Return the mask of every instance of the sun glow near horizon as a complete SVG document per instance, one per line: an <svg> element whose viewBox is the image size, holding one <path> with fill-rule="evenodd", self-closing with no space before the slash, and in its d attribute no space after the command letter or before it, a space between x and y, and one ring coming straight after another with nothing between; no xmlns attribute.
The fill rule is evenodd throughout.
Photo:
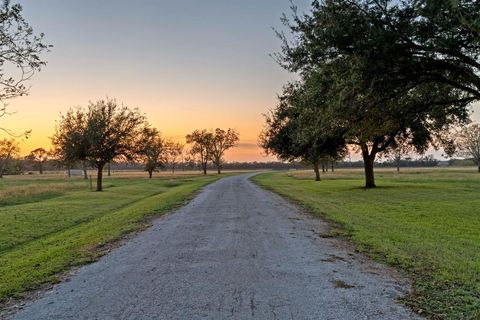
<svg viewBox="0 0 480 320"><path fill-rule="evenodd" d="M145 114L150 125L157 128L164 138L169 138L185 144L185 135L196 129L202 129L213 130L218 127L224 129L233 128L240 133L240 140L237 146L226 152L226 160L230 162L239 161L268 161L275 160L275 157L267 156L258 145L258 137L263 125L263 117L259 114L228 114L216 112L216 116L210 116L215 107L198 107L200 116L194 113L189 117L187 113L192 112L192 108L182 107L183 112L177 112L172 108L151 105L149 109L138 105L123 103L130 107L138 107L141 112ZM62 114L72 107L88 105L88 100L83 103L68 106L66 101L68 97L58 97L49 101L46 96L44 101L38 97L46 94L35 94L35 87L30 95L13 100L8 106L9 111L14 113L6 116L2 120L2 125L16 135L31 129L31 133L28 138L18 138L22 155L27 155L30 151L40 147L47 149L51 147L50 138L53 134L56 123ZM42 106L41 101L47 105L61 105L63 100L66 106L56 110L51 107L47 108ZM10 136L4 133L2 137L8 138ZM208 111L204 115L199 111ZM249 122L249 118L257 120ZM152 112L143 112L148 109ZM118 98L117 103L122 104Z"/></svg>

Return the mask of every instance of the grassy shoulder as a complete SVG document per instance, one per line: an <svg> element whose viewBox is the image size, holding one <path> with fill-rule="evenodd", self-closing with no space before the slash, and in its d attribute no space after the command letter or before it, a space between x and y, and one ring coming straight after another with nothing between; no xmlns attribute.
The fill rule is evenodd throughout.
<svg viewBox="0 0 480 320"><path fill-rule="evenodd" d="M156 178L150 180L143 177L131 177L106 179L104 192L90 192L88 182L78 179L39 178L2 180L0 184L3 200L0 204L0 302L12 297L19 298L27 291L37 288L42 284L56 282L60 273L74 266L93 261L105 252L106 245L133 231L141 229L148 224L148 217L163 213L183 203L202 187L224 176L210 175L212 176L183 176Z"/></svg>
<svg viewBox="0 0 480 320"><path fill-rule="evenodd" d="M310 172L269 173L258 175L252 178L259 185L302 204L309 210L333 222L336 227L333 233L347 236L355 243L360 251L366 252L378 259L407 271L414 281L414 292L407 298L406 303L427 317L446 319L480 319L480 175L470 170L418 170L406 170L400 174L387 170L377 172L377 189L368 190L359 187L363 185L362 171L345 170L325 175L322 182L311 181L313 176Z"/></svg>

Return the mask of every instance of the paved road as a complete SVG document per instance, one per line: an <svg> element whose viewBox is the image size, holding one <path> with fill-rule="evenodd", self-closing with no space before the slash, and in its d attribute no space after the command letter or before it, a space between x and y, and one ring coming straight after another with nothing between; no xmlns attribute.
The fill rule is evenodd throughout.
<svg viewBox="0 0 480 320"><path fill-rule="evenodd" d="M391 277L391 272L355 254L339 241L319 236L326 231L326 225L318 219L311 218L277 196L256 186L248 180L249 174L225 178L207 187L189 204L173 213L157 220L152 227L95 263L81 268L72 275L71 280L58 285L14 315L14 319L406 319L414 317L396 299L402 295L405 285Z"/></svg>

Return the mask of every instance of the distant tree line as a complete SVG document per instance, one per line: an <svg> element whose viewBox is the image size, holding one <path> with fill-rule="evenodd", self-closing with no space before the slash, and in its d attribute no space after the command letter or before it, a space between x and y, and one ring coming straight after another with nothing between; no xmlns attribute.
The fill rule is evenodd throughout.
<svg viewBox="0 0 480 320"><path fill-rule="evenodd" d="M430 147L443 148L448 156L461 152L478 163L476 144L469 143L479 136L474 125L455 135L454 130L469 123L470 106L480 99L480 41L477 16L480 11L480 2L467 0L445 1L413 0L398 1L340 0L314 0L309 13L300 14L293 5L291 18L284 16L282 20L288 32L276 32L282 43L282 50L274 56L282 67L298 76L299 80L286 84L275 108L265 116L266 124L260 136L260 144L267 152L287 161L305 161L312 165L319 181L319 164L322 158L342 159L347 146L362 154L366 188L375 188L374 163L381 157L387 157L399 167L407 153L414 152L422 154Z"/></svg>
<svg viewBox="0 0 480 320"><path fill-rule="evenodd" d="M223 130L218 128L212 132L205 130L196 130L186 136L186 141L191 147L188 153L184 153L184 144L162 137L157 129L152 127L138 109L120 105L113 99L107 99L94 102L90 102L88 106L73 108L61 115L51 140L53 147L51 151L47 152L42 148L32 151L31 158L37 162L42 174L42 164L48 155L61 164L68 170L80 163L87 179L86 167L91 166L97 169L97 191L102 191L103 172L105 167L110 175L112 163L120 162L142 163L150 178L157 169L169 166L173 173L179 162L190 164L198 162L206 175L209 162L213 163L220 175L224 159L225 151L235 146L239 140L239 134L234 129Z"/></svg>
<svg viewBox="0 0 480 320"><path fill-rule="evenodd" d="M206 130L196 130L186 136L186 142L191 145L190 155L198 158L204 174L207 174L208 164L210 161L217 169L218 174L220 174L224 161L224 155L227 150L235 146L239 140L239 135L235 130L230 128L227 131L217 128L213 133Z"/></svg>

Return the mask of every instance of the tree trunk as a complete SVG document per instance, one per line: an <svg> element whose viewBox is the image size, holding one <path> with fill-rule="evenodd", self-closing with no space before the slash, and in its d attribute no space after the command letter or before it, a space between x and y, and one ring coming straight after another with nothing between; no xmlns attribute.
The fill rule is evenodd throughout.
<svg viewBox="0 0 480 320"><path fill-rule="evenodd" d="M320 177L319 166L318 162L314 162L314 167L315 177L315 181L320 181L321 179Z"/></svg>
<svg viewBox="0 0 480 320"><path fill-rule="evenodd" d="M203 174L206 175L207 173L207 163L205 162L206 163L202 163Z"/></svg>
<svg viewBox="0 0 480 320"><path fill-rule="evenodd" d="M325 173L325 166L322 162L322 172Z"/></svg>
<svg viewBox="0 0 480 320"><path fill-rule="evenodd" d="M374 188L376 187L375 182L374 171L374 167L375 153L369 154L368 149L369 148L365 146L365 150L363 147L362 154L364 162L365 174L365 188Z"/></svg>
<svg viewBox="0 0 480 320"><path fill-rule="evenodd" d="M104 164L100 164L102 165L98 165L97 178L97 186L96 191L102 191L102 187L103 171Z"/></svg>
<svg viewBox="0 0 480 320"><path fill-rule="evenodd" d="M478 166L478 171L480 174L480 163Z"/></svg>
<svg viewBox="0 0 480 320"><path fill-rule="evenodd" d="M4 173L6 168L7 167L10 160L12 149L10 149L7 155L3 161L1 162L0 171L0 178L3 178Z"/></svg>
<svg viewBox="0 0 480 320"><path fill-rule="evenodd" d="M334 172L334 165L332 162L331 167L331 172Z"/></svg>
<svg viewBox="0 0 480 320"><path fill-rule="evenodd" d="M109 176L111 176L111 169L110 162L108 162L107 165L107 171L108 169L107 174Z"/></svg>
<svg viewBox="0 0 480 320"><path fill-rule="evenodd" d="M397 172L400 172L400 165L401 164L397 163Z"/></svg>
<svg viewBox="0 0 480 320"><path fill-rule="evenodd" d="M82 162L82 165L84 177L85 180L88 180L88 176L86 166L86 162L84 159Z"/></svg>
<svg viewBox="0 0 480 320"><path fill-rule="evenodd" d="M148 170L149 178L150 179L152 179L153 171L154 170L150 169Z"/></svg>
<svg viewBox="0 0 480 320"><path fill-rule="evenodd" d="M67 169L67 175L69 179L71 176L71 170L69 166Z"/></svg>
<svg viewBox="0 0 480 320"><path fill-rule="evenodd" d="M43 167L41 162L39 162L39 174L43 174Z"/></svg>
<svg viewBox="0 0 480 320"><path fill-rule="evenodd" d="M5 160L1 162L0 167L0 178L3 178L4 172L7 165L7 161L5 158Z"/></svg>

